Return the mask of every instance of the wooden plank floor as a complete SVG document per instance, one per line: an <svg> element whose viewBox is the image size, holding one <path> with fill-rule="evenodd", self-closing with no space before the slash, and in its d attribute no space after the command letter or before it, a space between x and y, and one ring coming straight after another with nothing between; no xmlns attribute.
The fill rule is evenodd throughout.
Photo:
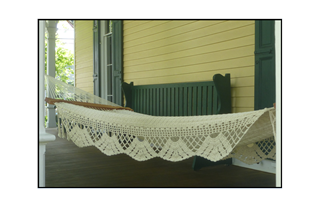
<svg viewBox="0 0 320 207"><path fill-rule="evenodd" d="M139 162L124 154L112 156L107 156L94 147L79 148L70 141L58 137L55 130L50 129L46 131L56 135L56 141L47 144L46 153L46 187L143 187L275 187L275 174L267 173L231 165L230 166L222 165L203 168L198 171L193 171L192 166L193 158L178 162L171 162L156 158L147 161Z"/></svg>

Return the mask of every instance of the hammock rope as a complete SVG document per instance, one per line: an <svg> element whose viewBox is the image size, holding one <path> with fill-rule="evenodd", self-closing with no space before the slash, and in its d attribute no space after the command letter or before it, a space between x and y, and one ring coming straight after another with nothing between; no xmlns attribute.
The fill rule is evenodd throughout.
<svg viewBox="0 0 320 207"><path fill-rule="evenodd" d="M58 117L58 132L60 137L73 141L78 147L95 146L102 152L107 155L114 155L122 153L126 154L138 161L142 161L157 157L170 161L180 161L195 156L200 156L212 161L217 161L233 157L245 163L250 164L257 163L267 158L275 159L275 108L269 108L248 112L218 115L190 116L173 117L153 116L142 114L127 110L94 109L66 102L56 102ZM48 87L55 88L48 94L50 98L61 98L65 100L85 102L103 104L113 106L119 106L113 103L56 80L52 77L46 76L46 80Z"/></svg>

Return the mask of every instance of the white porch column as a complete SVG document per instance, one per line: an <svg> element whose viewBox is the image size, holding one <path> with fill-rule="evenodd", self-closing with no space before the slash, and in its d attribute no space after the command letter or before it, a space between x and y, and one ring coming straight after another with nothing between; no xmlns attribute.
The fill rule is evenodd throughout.
<svg viewBox="0 0 320 207"><path fill-rule="evenodd" d="M46 144L51 141L55 141L55 136L51 134L46 133L44 123L45 123L44 114L44 104L45 106L44 97L44 85L45 63L45 21L40 21L39 24L39 69L38 67L39 73L39 111L39 127L38 125L39 133L39 187L45 187L45 156Z"/></svg>
<svg viewBox="0 0 320 207"><path fill-rule="evenodd" d="M282 174L281 167L282 163L281 162L281 138L282 140L281 133L281 68L281 21L276 19L275 24L275 63L276 75L275 73L276 79L276 139L277 137L276 144L276 187L282 187L281 184L282 183L281 178L281 172Z"/></svg>
<svg viewBox="0 0 320 207"><path fill-rule="evenodd" d="M57 22L59 21L48 20L47 23L47 31L48 35L47 44L47 75L54 77L55 77L55 37L57 29ZM47 124L47 128L55 128L56 126L56 118L54 105L47 104L47 117L48 115Z"/></svg>

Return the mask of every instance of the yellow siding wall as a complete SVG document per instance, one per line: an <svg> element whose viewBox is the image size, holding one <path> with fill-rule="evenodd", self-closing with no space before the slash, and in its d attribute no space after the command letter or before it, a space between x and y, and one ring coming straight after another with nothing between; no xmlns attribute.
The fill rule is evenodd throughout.
<svg viewBox="0 0 320 207"><path fill-rule="evenodd" d="M215 73L219 73L223 74L227 73L231 73L232 101L232 111L236 112L249 111L254 110L254 45L255 40L254 35L255 28L254 21L209 20L195 21L179 20L167 21L152 20L148 21L124 21L124 82L134 82L135 85L158 84L180 82L187 82L210 81Z"/></svg>
<svg viewBox="0 0 320 207"><path fill-rule="evenodd" d="M93 94L93 76L92 78L93 72L93 30L92 32L93 25L93 21L86 20L84 21L75 21L75 85L76 87Z"/></svg>

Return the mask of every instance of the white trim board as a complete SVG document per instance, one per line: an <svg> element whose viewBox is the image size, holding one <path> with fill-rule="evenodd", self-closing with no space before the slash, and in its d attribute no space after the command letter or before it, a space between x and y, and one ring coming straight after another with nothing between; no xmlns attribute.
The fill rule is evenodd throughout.
<svg viewBox="0 0 320 207"><path fill-rule="evenodd" d="M282 27L282 22L278 20L276 21L275 22L275 48L276 80L276 160L278 161L276 165L276 187L281 187L282 181L282 168L281 170L282 162L282 156L281 152L282 146L281 147L282 142L281 131L282 130L281 125L281 106L282 108L281 98L282 94L281 93L281 84L282 80L281 73L282 59L281 54L282 48L281 50L282 41L281 39L282 35L281 31Z"/></svg>
<svg viewBox="0 0 320 207"><path fill-rule="evenodd" d="M264 160L259 163L260 164L255 164L249 165L242 162L234 158L232 158L232 163L233 165L247 168L260 171L276 174L276 162L272 160Z"/></svg>

